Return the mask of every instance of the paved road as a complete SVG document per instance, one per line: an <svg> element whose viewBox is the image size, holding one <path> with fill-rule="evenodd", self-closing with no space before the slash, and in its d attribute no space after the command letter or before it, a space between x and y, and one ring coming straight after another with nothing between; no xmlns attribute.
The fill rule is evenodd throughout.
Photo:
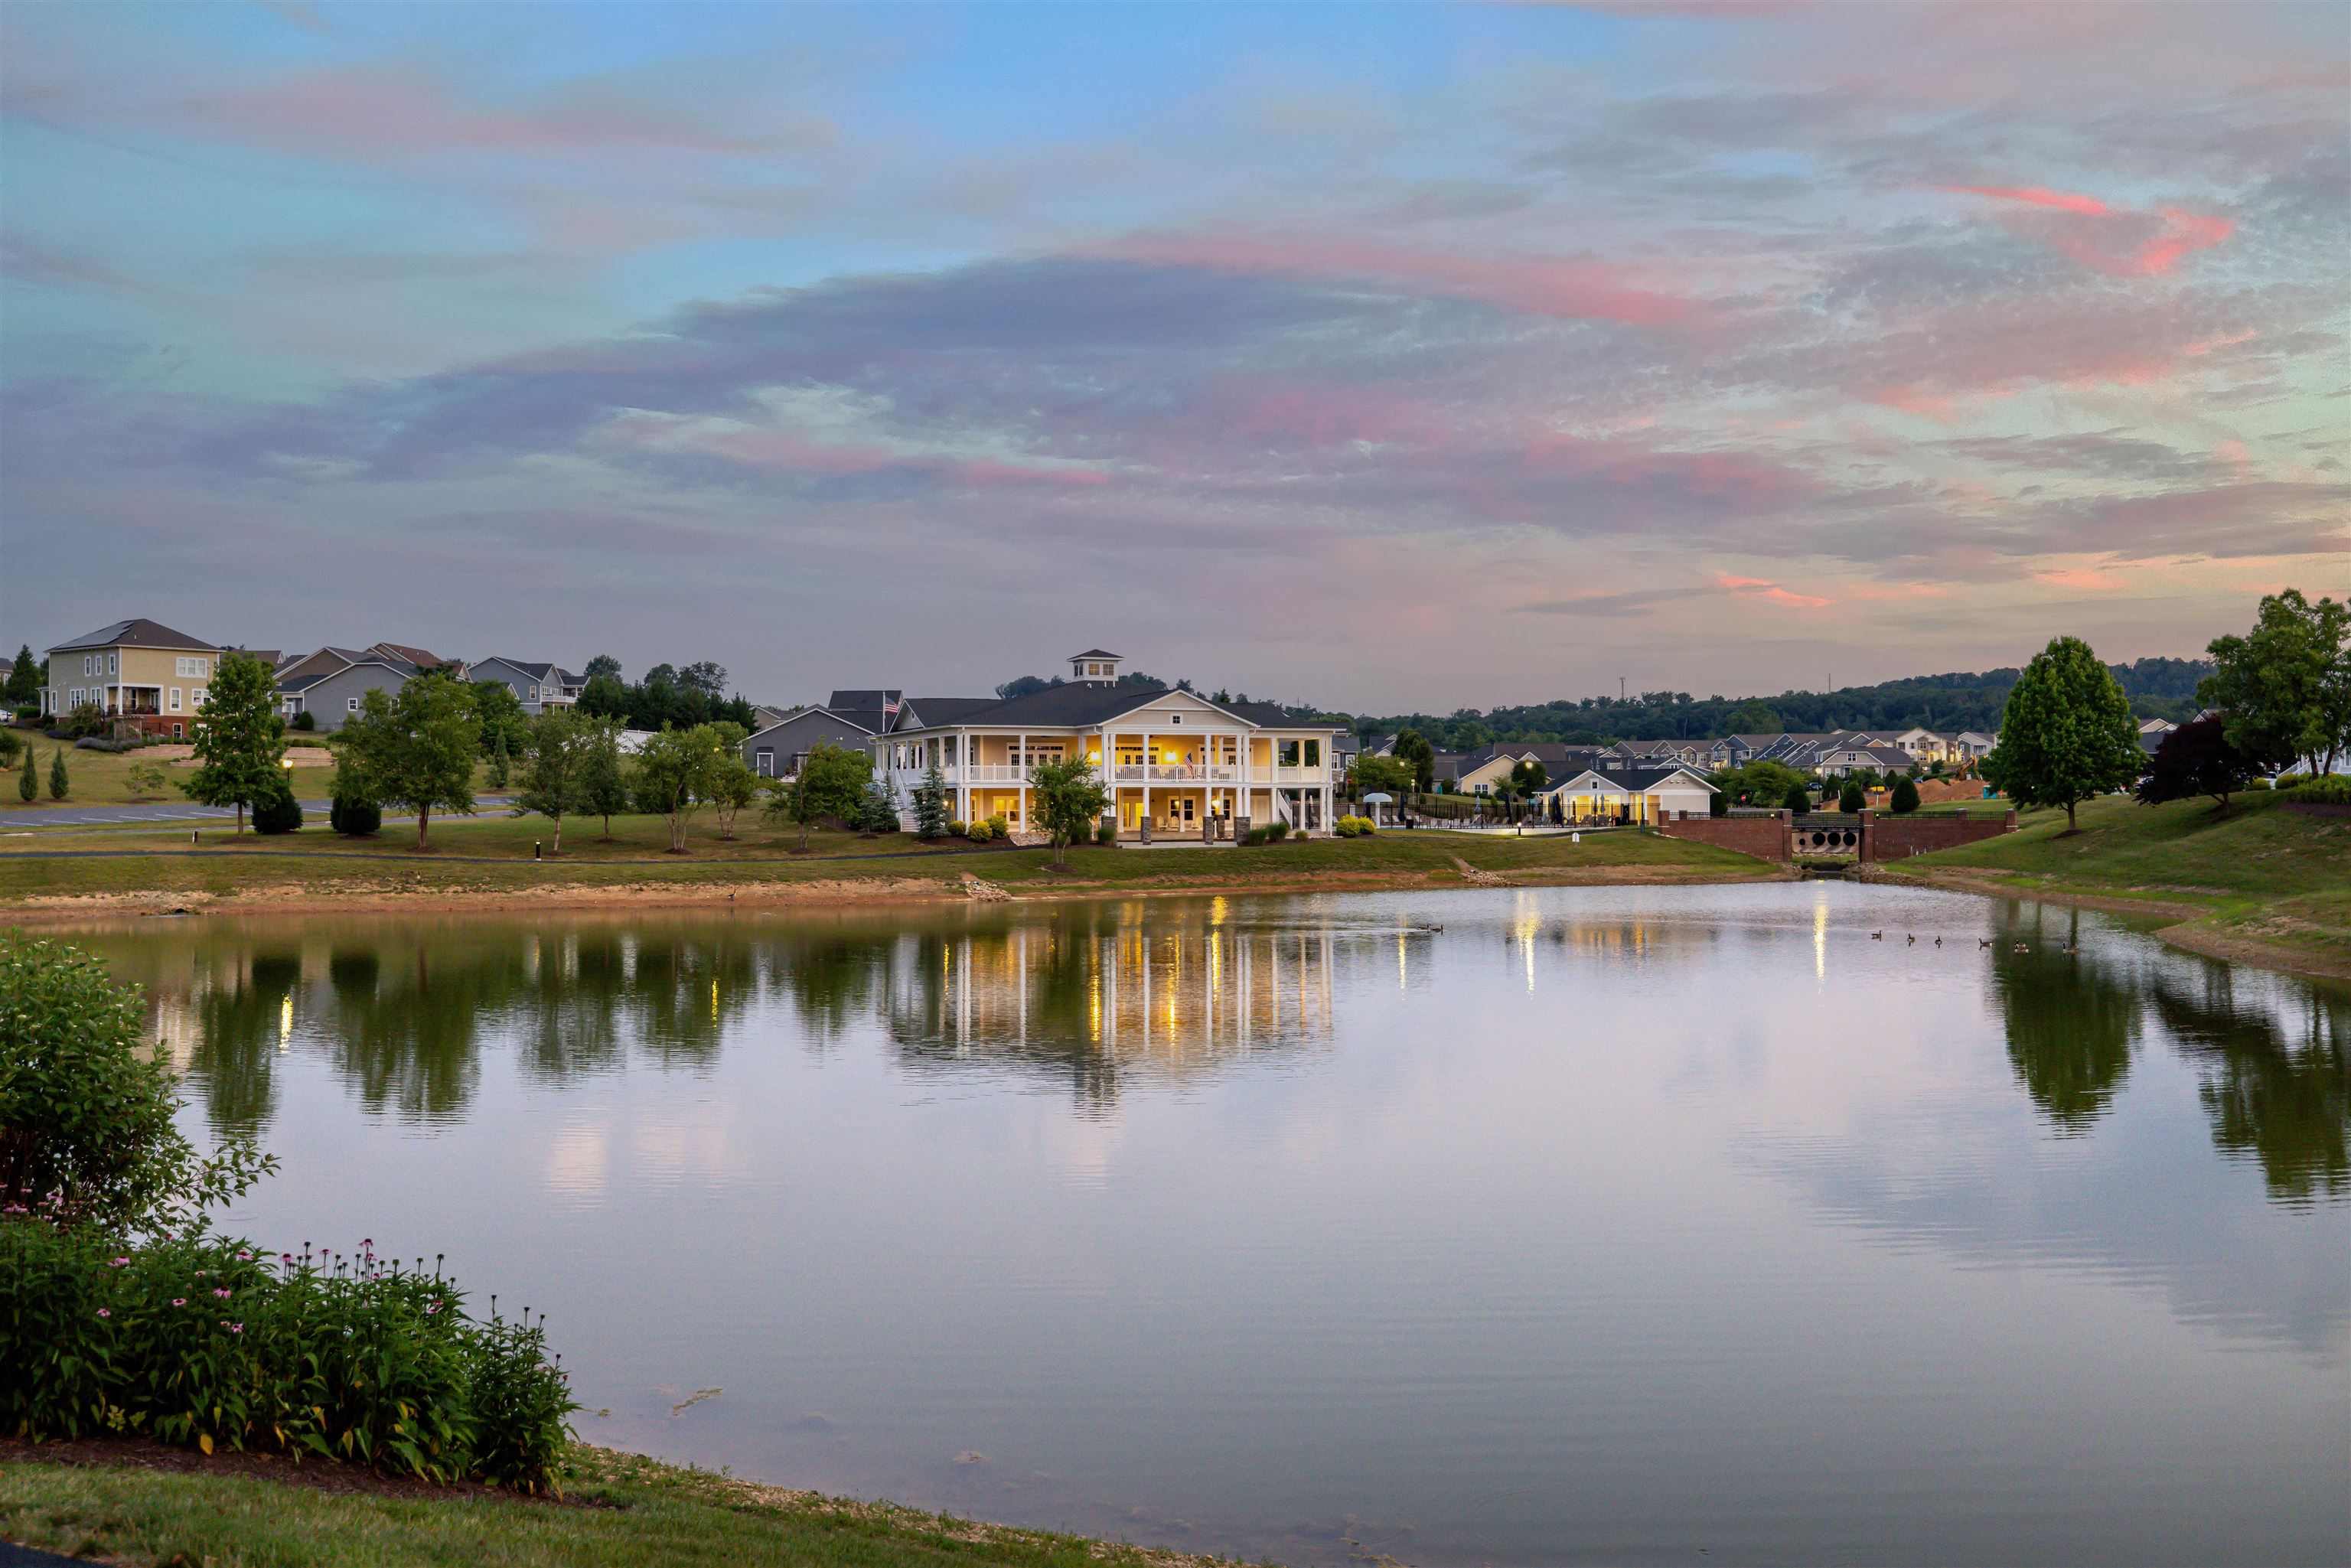
<svg viewBox="0 0 2351 1568"><path fill-rule="evenodd" d="M50 809L23 808L0 812L0 831L20 831L36 827L140 824L150 824L198 820L234 820L237 814L233 808L214 808L190 801L129 803L82 808L66 807ZM300 801L306 814L326 812L330 805L328 800Z"/></svg>

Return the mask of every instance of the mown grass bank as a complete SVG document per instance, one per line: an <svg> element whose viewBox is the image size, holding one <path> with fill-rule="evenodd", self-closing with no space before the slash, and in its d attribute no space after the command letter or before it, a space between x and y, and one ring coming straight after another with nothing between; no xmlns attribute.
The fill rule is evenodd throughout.
<svg viewBox="0 0 2351 1568"><path fill-rule="evenodd" d="M615 818L611 842L601 841L601 822L568 822L563 857L533 860L533 845L550 837L544 820L500 814L434 823L429 853L416 853L412 833L391 822L373 839L345 839L319 827L267 839L209 829L193 845L184 826L178 831L61 829L0 841L0 913L15 918L96 907L279 908L289 903L354 908L420 907L432 902L500 906L965 895L967 874L1020 895L1193 891L1251 892L1458 884L1475 879L1461 869L1528 882L1744 880L1782 873L1765 862L1708 846L1624 830L1568 839L1426 832L1245 847L1134 849L1076 846L1058 871L1048 850L981 849L956 839L928 845L907 835L813 834L803 855L795 833L747 822L735 841L720 840L714 825L697 826L686 856L666 854L666 822L656 817Z"/></svg>
<svg viewBox="0 0 2351 1568"><path fill-rule="evenodd" d="M1877 875L1982 892L2061 899L2172 919L2162 934L2177 945L2219 956L2317 973L2351 975L2351 820L2301 814L2258 792L2221 813L2207 800L2147 807L2120 797L2101 798L2079 808L2080 831L2068 834L2063 811L2032 812L2022 819L2019 832L1879 867Z"/></svg>
<svg viewBox="0 0 2351 1568"><path fill-rule="evenodd" d="M111 1457L82 1446L63 1464L40 1448L0 1447L0 1539L128 1564L268 1565L272 1568L382 1568L544 1564L553 1568L775 1568L780 1564L866 1568L927 1568L946 1564L1004 1564L1025 1568L1200 1568L1217 1560L1007 1527L760 1486L580 1444L567 1457L563 1499L538 1501L487 1490L376 1484L341 1466L178 1456L163 1469L132 1448Z"/></svg>

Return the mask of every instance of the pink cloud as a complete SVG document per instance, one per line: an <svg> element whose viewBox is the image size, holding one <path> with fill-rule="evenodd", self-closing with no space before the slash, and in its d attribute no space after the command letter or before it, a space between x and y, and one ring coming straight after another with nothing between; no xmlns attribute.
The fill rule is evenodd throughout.
<svg viewBox="0 0 2351 1568"><path fill-rule="evenodd" d="M1717 586L1738 596L1757 599L1789 608L1813 609L1825 607L1834 602L1833 599L1797 593L1774 581L1738 576L1728 573L1717 573L1714 580Z"/></svg>
<svg viewBox="0 0 2351 1568"><path fill-rule="evenodd" d="M2038 187L1951 185L1945 189L2066 214L2029 227L2028 232L2081 266L2115 277L2146 277L2168 274L2184 256L2219 246L2235 231L2231 220L2166 206L2148 214L2117 208L2095 197Z"/></svg>
<svg viewBox="0 0 2351 1568"><path fill-rule="evenodd" d="M1526 256L1486 258L1411 249L1368 241L1225 235L1140 235L1104 247L1099 252L1117 258L1238 274L1282 274L1372 278L1529 314L1571 319L1604 319L1646 326L1686 326L1698 313L1692 299L1631 283L1623 269L1598 263Z"/></svg>

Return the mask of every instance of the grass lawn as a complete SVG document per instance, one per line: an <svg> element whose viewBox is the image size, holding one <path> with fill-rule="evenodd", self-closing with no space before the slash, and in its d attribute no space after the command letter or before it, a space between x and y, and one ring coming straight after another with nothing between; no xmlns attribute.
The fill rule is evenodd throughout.
<svg viewBox="0 0 2351 1568"><path fill-rule="evenodd" d="M1958 875L1984 887L2093 895L2123 903L2188 909L2212 931L2351 958L2351 821L2304 816L2258 792L2223 814L2204 800L2148 808L2117 796L2087 802L2079 809L2080 831L2068 836L2062 810L2025 814L2016 833L1894 863L1886 869L1900 876Z"/></svg>
<svg viewBox="0 0 2351 1568"><path fill-rule="evenodd" d="M1203 1568L1213 1560L1018 1530L762 1487L584 1446L575 1449L566 1492L576 1507L469 1492L440 1497L327 1490L255 1476L57 1464L17 1458L0 1466L0 1538L132 1564L269 1565L273 1568L389 1568L398 1565L561 1565L565 1568L743 1568L808 1564L862 1568L919 1568L945 1564L1004 1564L1020 1568Z"/></svg>
<svg viewBox="0 0 2351 1568"><path fill-rule="evenodd" d="M17 730L13 733L34 747L40 791L37 800L28 805L19 799L16 773L22 767L22 754L0 780L0 825L16 825L11 819L37 823L41 813L51 810L162 801L184 803L187 798L176 785L189 777L196 764L187 758L167 759L157 756L160 747L119 754L78 748L69 742L50 741L35 731ZM287 749L298 763L293 773L297 798L324 799L333 774L326 747L295 743ZM131 790L129 775L132 767L143 763L162 766L172 782L162 793L140 794ZM53 801L48 793L48 777L52 753L60 750L66 755L69 786L66 799ZM475 766L475 788L486 789L487 763Z"/></svg>
<svg viewBox="0 0 2351 1568"><path fill-rule="evenodd" d="M1384 880L1459 880L1456 858L1482 871L1575 881L1614 873L1660 878L1730 878L1773 874L1767 863L1712 847L1633 831L1588 833L1579 844L1560 837L1479 837L1432 831L1210 850L1072 848L1067 872L1052 871L1049 850L980 849L956 839L927 845L907 835L811 834L808 855L793 853L798 835L746 813L737 841L722 841L709 812L695 819L686 856L669 855L666 820L644 815L613 819L613 842L601 842L600 821L566 820L564 856L534 862L533 844L551 837L548 821L496 812L434 820L427 855L414 853L413 824L390 820L373 839L340 838L316 821L295 833L263 839L207 826L192 846L187 823L168 829L66 828L0 836L0 903L40 895L149 893L225 896L258 889L355 894L510 894L536 889L672 884L717 887L864 879L910 892L909 879L956 893L966 872L1019 892L1264 883L1269 888Z"/></svg>

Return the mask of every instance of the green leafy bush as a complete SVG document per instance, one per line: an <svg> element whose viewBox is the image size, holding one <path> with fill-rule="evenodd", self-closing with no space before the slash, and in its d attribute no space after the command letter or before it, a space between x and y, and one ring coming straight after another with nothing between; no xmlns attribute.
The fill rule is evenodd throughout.
<svg viewBox="0 0 2351 1568"><path fill-rule="evenodd" d="M2351 779L2339 774L2328 774L2311 778L2280 789L2279 799L2290 801L2324 804L2351 804Z"/></svg>
<svg viewBox="0 0 2351 1568"><path fill-rule="evenodd" d="M966 837L976 845L988 842L993 835L993 824L988 820L980 820L970 822L966 829Z"/></svg>
<svg viewBox="0 0 2351 1568"><path fill-rule="evenodd" d="M471 1318L454 1281L376 1256L367 1245L350 1259L265 1254L237 1239L167 1233L143 1245L27 1214L0 1218L0 1358L15 1374L0 1383L0 1431L35 1439L135 1434L204 1450L260 1449L342 1460L439 1481L471 1478L532 1491L550 1489L573 1404L561 1370L546 1357L542 1322Z"/></svg>
<svg viewBox="0 0 2351 1568"><path fill-rule="evenodd" d="M1797 816L1803 816L1809 813L1812 804L1811 798L1806 786L1800 782L1790 784L1785 790L1781 807Z"/></svg>
<svg viewBox="0 0 2351 1568"><path fill-rule="evenodd" d="M1290 824L1285 821L1277 821L1266 826L1267 842L1280 842L1290 832Z"/></svg>
<svg viewBox="0 0 2351 1568"><path fill-rule="evenodd" d="M1099 821L1095 832L1096 842L1104 845L1114 845L1117 839L1117 825L1114 818L1105 817Z"/></svg>
<svg viewBox="0 0 2351 1568"><path fill-rule="evenodd" d="M1376 824L1369 818L1352 814L1340 816L1333 823L1333 832L1338 837L1350 838L1373 834L1376 831Z"/></svg>
<svg viewBox="0 0 2351 1568"><path fill-rule="evenodd" d="M1840 812L1849 814L1857 813L1866 808L1866 797L1863 786L1856 780L1848 779L1842 787L1839 797L1838 809Z"/></svg>
<svg viewBox="0 0 2351 1568"><path fill-rule="evenodd" d="M2267 777L2256 776L2247 779L2241 787L2241 792L2254 792L2268 791L2276 788Z"/></svg>
<svg viewBox="0 0 2351 1568"><path fill-rule="evenodd" d="M952 837L967 837L970 825L960 820L950 820L946 825L946 833Z"/></svg>
<svg viewBox="0 0 2351 1568"><path fill-rule="evenodd" d="M306 732L315 731L317 723L316 716L306 708L297 712L289 721L289 727L295 730Z"/></svg>
<svg viewBox="0 0 2351 1568"><path fill-rule="evenodd" d="M1243 841L1246 845L1253 846L1265 844L1270 836L1270 828L1266 825L1257 825L1249 828L1244 837Z"/></svg>
<svg viewBox="0 0 2351 1568"><path fill-rule="evenodd" d="M59 1222L120 1232L184 1226L205 1207L242 1193L271 1167L248 1139L228 1139L213 1157L201 1156L174 1124L178 1101L170 1067L145 1049L143 1009L136 988L115 988L99 961L67 945L12 934L0 936L0 1210L43 1213Z"/></svg>
<svg viewBox="0 0 2351 1568"><path fill-rule="evenodd" d="M1916 812L1920 807L1920 797L1916 782L1907 776L1896 781L1891 792L1890 808L1893 813L1899 815Z"/></svg>
<svg viewBox="0 0 2351 1568"><path fill-rule="evenodd" d="M280 834L297 831L303 825L304 814L288 784L281 779L275 791L253 802L252 821L256 832L261 834Z"/></svg>
<svg viewBox="0 0 2351 1568"><path fill-rule="evenodd" d="M335 832L348 836L367 836L376 833L381 826L381 808L371 801L337 797L329 802L329 826Z"/></svg>

